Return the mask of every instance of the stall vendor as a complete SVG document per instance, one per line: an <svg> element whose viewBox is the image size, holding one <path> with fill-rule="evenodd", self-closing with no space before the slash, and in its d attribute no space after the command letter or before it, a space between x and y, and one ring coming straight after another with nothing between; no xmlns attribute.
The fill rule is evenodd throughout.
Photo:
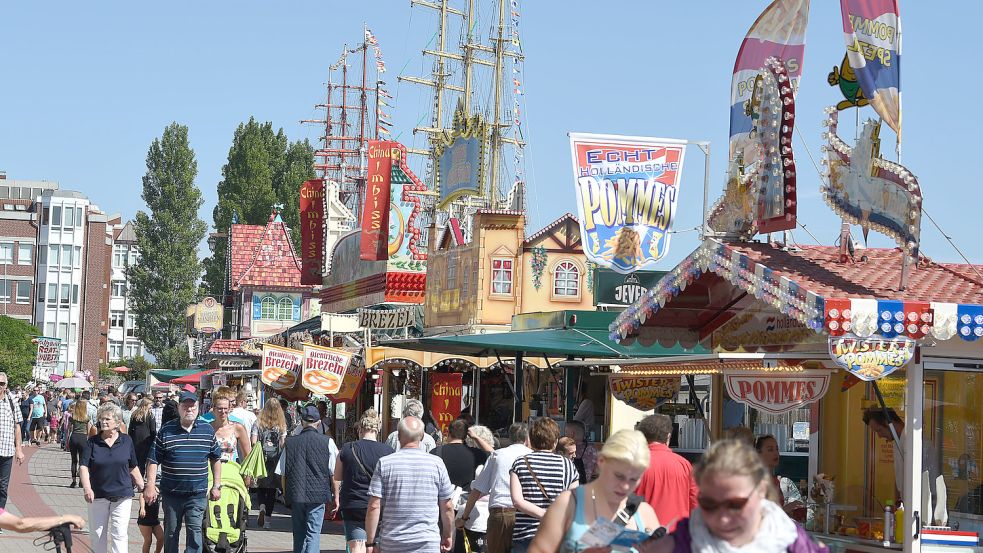
<svg viewBox="0 0 983 553"><path fill-rule="evenodd" d="M863 415L863 421L875 434L887 441L894 443L894 451L893 460L895 480L896 500L900 502L903 495L904 467L904 455L899 444L904 438L905 425L903 420L894 409L873 406L865 409ZM936 478L941 474L936 458L932 453L937 448L930 440L925 439L923 443L922 456L922 471L928 471L931 491L934 497L936 492ZM890 427L893 427L898 439L896 443ZM921 482L920 477L915 480Z"/></svg>

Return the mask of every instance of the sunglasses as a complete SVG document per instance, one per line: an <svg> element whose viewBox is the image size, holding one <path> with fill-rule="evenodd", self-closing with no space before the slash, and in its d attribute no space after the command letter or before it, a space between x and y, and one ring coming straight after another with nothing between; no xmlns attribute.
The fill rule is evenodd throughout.
<svg viewBox="0 0 983 553"><path fill-rule="evenodd" d="M743 509L757 490L758 486L756 485L748 496L743 498L730 498L719 501L699 495L697 499L698 504L702 511L709 513L715 512L721 508L726 508L733 513L737 513Z"/></svg>

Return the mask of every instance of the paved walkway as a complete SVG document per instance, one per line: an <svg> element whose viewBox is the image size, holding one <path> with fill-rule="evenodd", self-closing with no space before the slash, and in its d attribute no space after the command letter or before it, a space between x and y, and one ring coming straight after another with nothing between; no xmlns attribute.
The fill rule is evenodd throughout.
<svg viewBox="0 0 983 553"><path fill-rule="evenodd" d="M40 448L32 447L25 448L25 464L18 466L15 461L11 477L7 510L21 516L46 516L58 514L77 514L88 520L87 506L80 488L69 488L70 478L70 455L55 445L44 445ZM252 511L247 532L249 552L288 552L292 550L292 536L290 530L290 519L284 506L278 503L272 522L272 529L260 529L255 527L256 509ZM26 553L42 550L33 546L37 534L22 534L6 531L0 538L0 553ZM321 550L329 552L345 550L342 527L338 522L326 522L321 535ZM138 507L134 504L129 530L129 551L140 553L142 544L142 537L136 523ZM88 533L76 531L73 536L75 544L73 551L82 552L91 551Z"/></svg>

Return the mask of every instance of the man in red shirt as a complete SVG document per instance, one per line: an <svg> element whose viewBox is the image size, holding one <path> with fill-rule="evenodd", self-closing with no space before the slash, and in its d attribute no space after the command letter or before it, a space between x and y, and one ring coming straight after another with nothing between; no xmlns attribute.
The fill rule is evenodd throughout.
<svg viewBox="0 0 983 553"><path fill-rule="evenodd" d="M648 443L650 454L649 466L642 476L636 491L655 511L660 522L671 532L678 521L689 516L690 512L697 504L698 489L692 475L692 465L687 459L671 451L668 445L673 429L671 417L661 414L655 414L643 418L635 427L644 435Z"/></svg>

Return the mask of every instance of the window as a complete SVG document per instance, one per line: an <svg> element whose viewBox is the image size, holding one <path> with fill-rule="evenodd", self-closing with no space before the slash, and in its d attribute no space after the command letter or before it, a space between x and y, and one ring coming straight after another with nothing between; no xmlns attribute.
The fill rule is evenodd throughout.
<svg viewBox="0 0 983 553"><path fill-rule="evenodd" d="M74 246L74 268L81 268L81 246Z"/></svg>
<svg viewBox="0 0 983 553"><path fill-rule="evenodd" d="M138 342L127 342L125 345L125 357L129 359L141 356L141 344Z"/></svg>
<svg viewBox="0 0 983 553"><path fill-rule="evenodd" d="M43 246L38 246L39 264L42 265L47 265L48 255L47 257L48 248Z"/></svg>
<svg viewBox="0 0 983 553"><path fill-rule="evenodd" d="M80 227L83 226L83 210L81 207L77 207L76 210L76 215L75 222L76 226Z"/></svg>
<svg viewBox="0 0 983 553"><path fill-rule="evenodd" d="M492 260L492 294L497 295L511 295L513 283L513 259L507 259L497 258Z"/></svg>
<svg viewBox="0 0 983 553"><path fill-rule="evenodd" d="M118 360L122 358L123 350L123 342L119 341L111 340L109 343L109 358L112 362Z"/></svg>
<svg viewBox="0 0 983 553"><path fill-rule="evenodd" d="M71 271L72 267L72 254L73 250L72 246L68 245L61 245L61 263L60 263L62 271Z"/></svg>
<svg viewBox="0 0 983 553"><path fill-rule="evenodd" d="M75 343L77 340L77 324L72 322L70 326L69 343Z"/></svg>
<svg viewBox="0 0 983 553"><path fill-rule="evenodd" d="M127 254L127 245L114 245L113 250L113 267L121 268L126 266Z"/></svg>
<svg viewBox="0 0 983 553"><path fill-rule="evenodd" d="M45 283L39 282L37 288L37 303L45 303Z"/></svg>
<svg viewBox="0 0 983 553"><path fill-rule="evenodd" d="M42 225L46 225L45 226L49 224L49 214L50 208L48 207L44 207L42 211Z"/></svg>
<svg viewBox="0 0 983 553"><path fill-rule="evenodd" d="M18 244L18 264L23 265L31 265L33 261L33 244Z"/></svg>
<svg viewBox="0 0 983 553"><path fill-rule="evenodd" d="M73 285L72 288L72 304L75 305L79 304L79 285Z"/></svg>
<svg viewBox="0 0 983 553"><path fill-rule="evenodd" d="M55 337L56 332L55 327L55 322L47 322L45 328L45 337Z"/></svg>
<svg viewBox="0 0 983 553"><path fill-rule="evenodd" d="M110 310L110 326L113 328L122 328L124 324L124 314L122 310Z"/></svg>
<svg viewBox="0 0 983 553"><path fill-rule="evenodd" d="M114 297L124 297L126 293L126 282L119 280L113 280L112 283L111 295Z"/></svg>
<svg viewBox="0 0 983 553"><path fill-rule="evenodd" d="M262 299L261 304L261 319L269 319L276 320L276 300L271 296L267 296Z"/></svg>
<svg viewBox="0 0 983 553"><path fill-rule="evenodd" d="M27 281L18 281L17 284L16 298L16 302L20 304L26 304L30 302L31 287L31 283Z"/></svg>
<svg viewBox="0 0 983 553"><path fill-rule="evenodd" d="M134 247L130 249L128 257L128 265L132 266L138 264L140 257L139 251Z"/></svg>
<svg viewBox="0 0 983 553"><path fill-rule="evenodd" d="M567 261L558 263L554 271L554 276L553 293L555 296L568 297L575 297L579 296L580 273L578 268L573 262Z"/></svg>
<svg viewBox="0 0 983 553"><path fill-rule="evenodd" d="M284 297L278 300L277 318L280 320L293 320L293 303L290 297Z"/></svg>
<svg viewBox="0 0 983 553"><path fill-rule="evenodd" d="M64 210L64 227L75 227L74 216L74 209L70 206L66 206Z"/></svg>
<svg viewBox="0 0 983 553"><path fill-rule="evenodd" d="M53 226L60 227L62 219L61 215L62 213L62 206L52 206L51 211L51 225Z"/></svg>
<svg viewBox="0 0 983 553"><path fill-rule="evenodd" d="M14 244L11 242L4 242L0 244L0 264L12 264L14 260Z"/></svg>
<svg viewBox="0 0 983 553"><path fill-rule="evenodd" d="M58 284L48 284L48 294L47 300L49 304L53 304L57 303L58 299Z"/></svg>
<svg viewBox="0 0 983 553"><path fill-rule="evenodd" d="M61 284L60 304L67 307L70 303L71 297L71 285L67 284Z"/></svg>
<svg viewBox="0 0 983 553"><path fill-rule="evenodd" d="M136 328L135 315L131 313L127 313L126 317L125 328L126 329L125 333L127 337L134 337Z"/></svg>
<svg viewBox="0 0 983 553"><path fill-rule="evenodd" d="M11 302L11 288L14 281L4 280L0 280L0 302L5 304Z"/></svg>
<svg viewBox="0 0 983 553"><path fill-rule="evenodd" d="M63 341L63 342L67 342L69 325L66 323L58 323L58 333L57 337Z"/></svg>

